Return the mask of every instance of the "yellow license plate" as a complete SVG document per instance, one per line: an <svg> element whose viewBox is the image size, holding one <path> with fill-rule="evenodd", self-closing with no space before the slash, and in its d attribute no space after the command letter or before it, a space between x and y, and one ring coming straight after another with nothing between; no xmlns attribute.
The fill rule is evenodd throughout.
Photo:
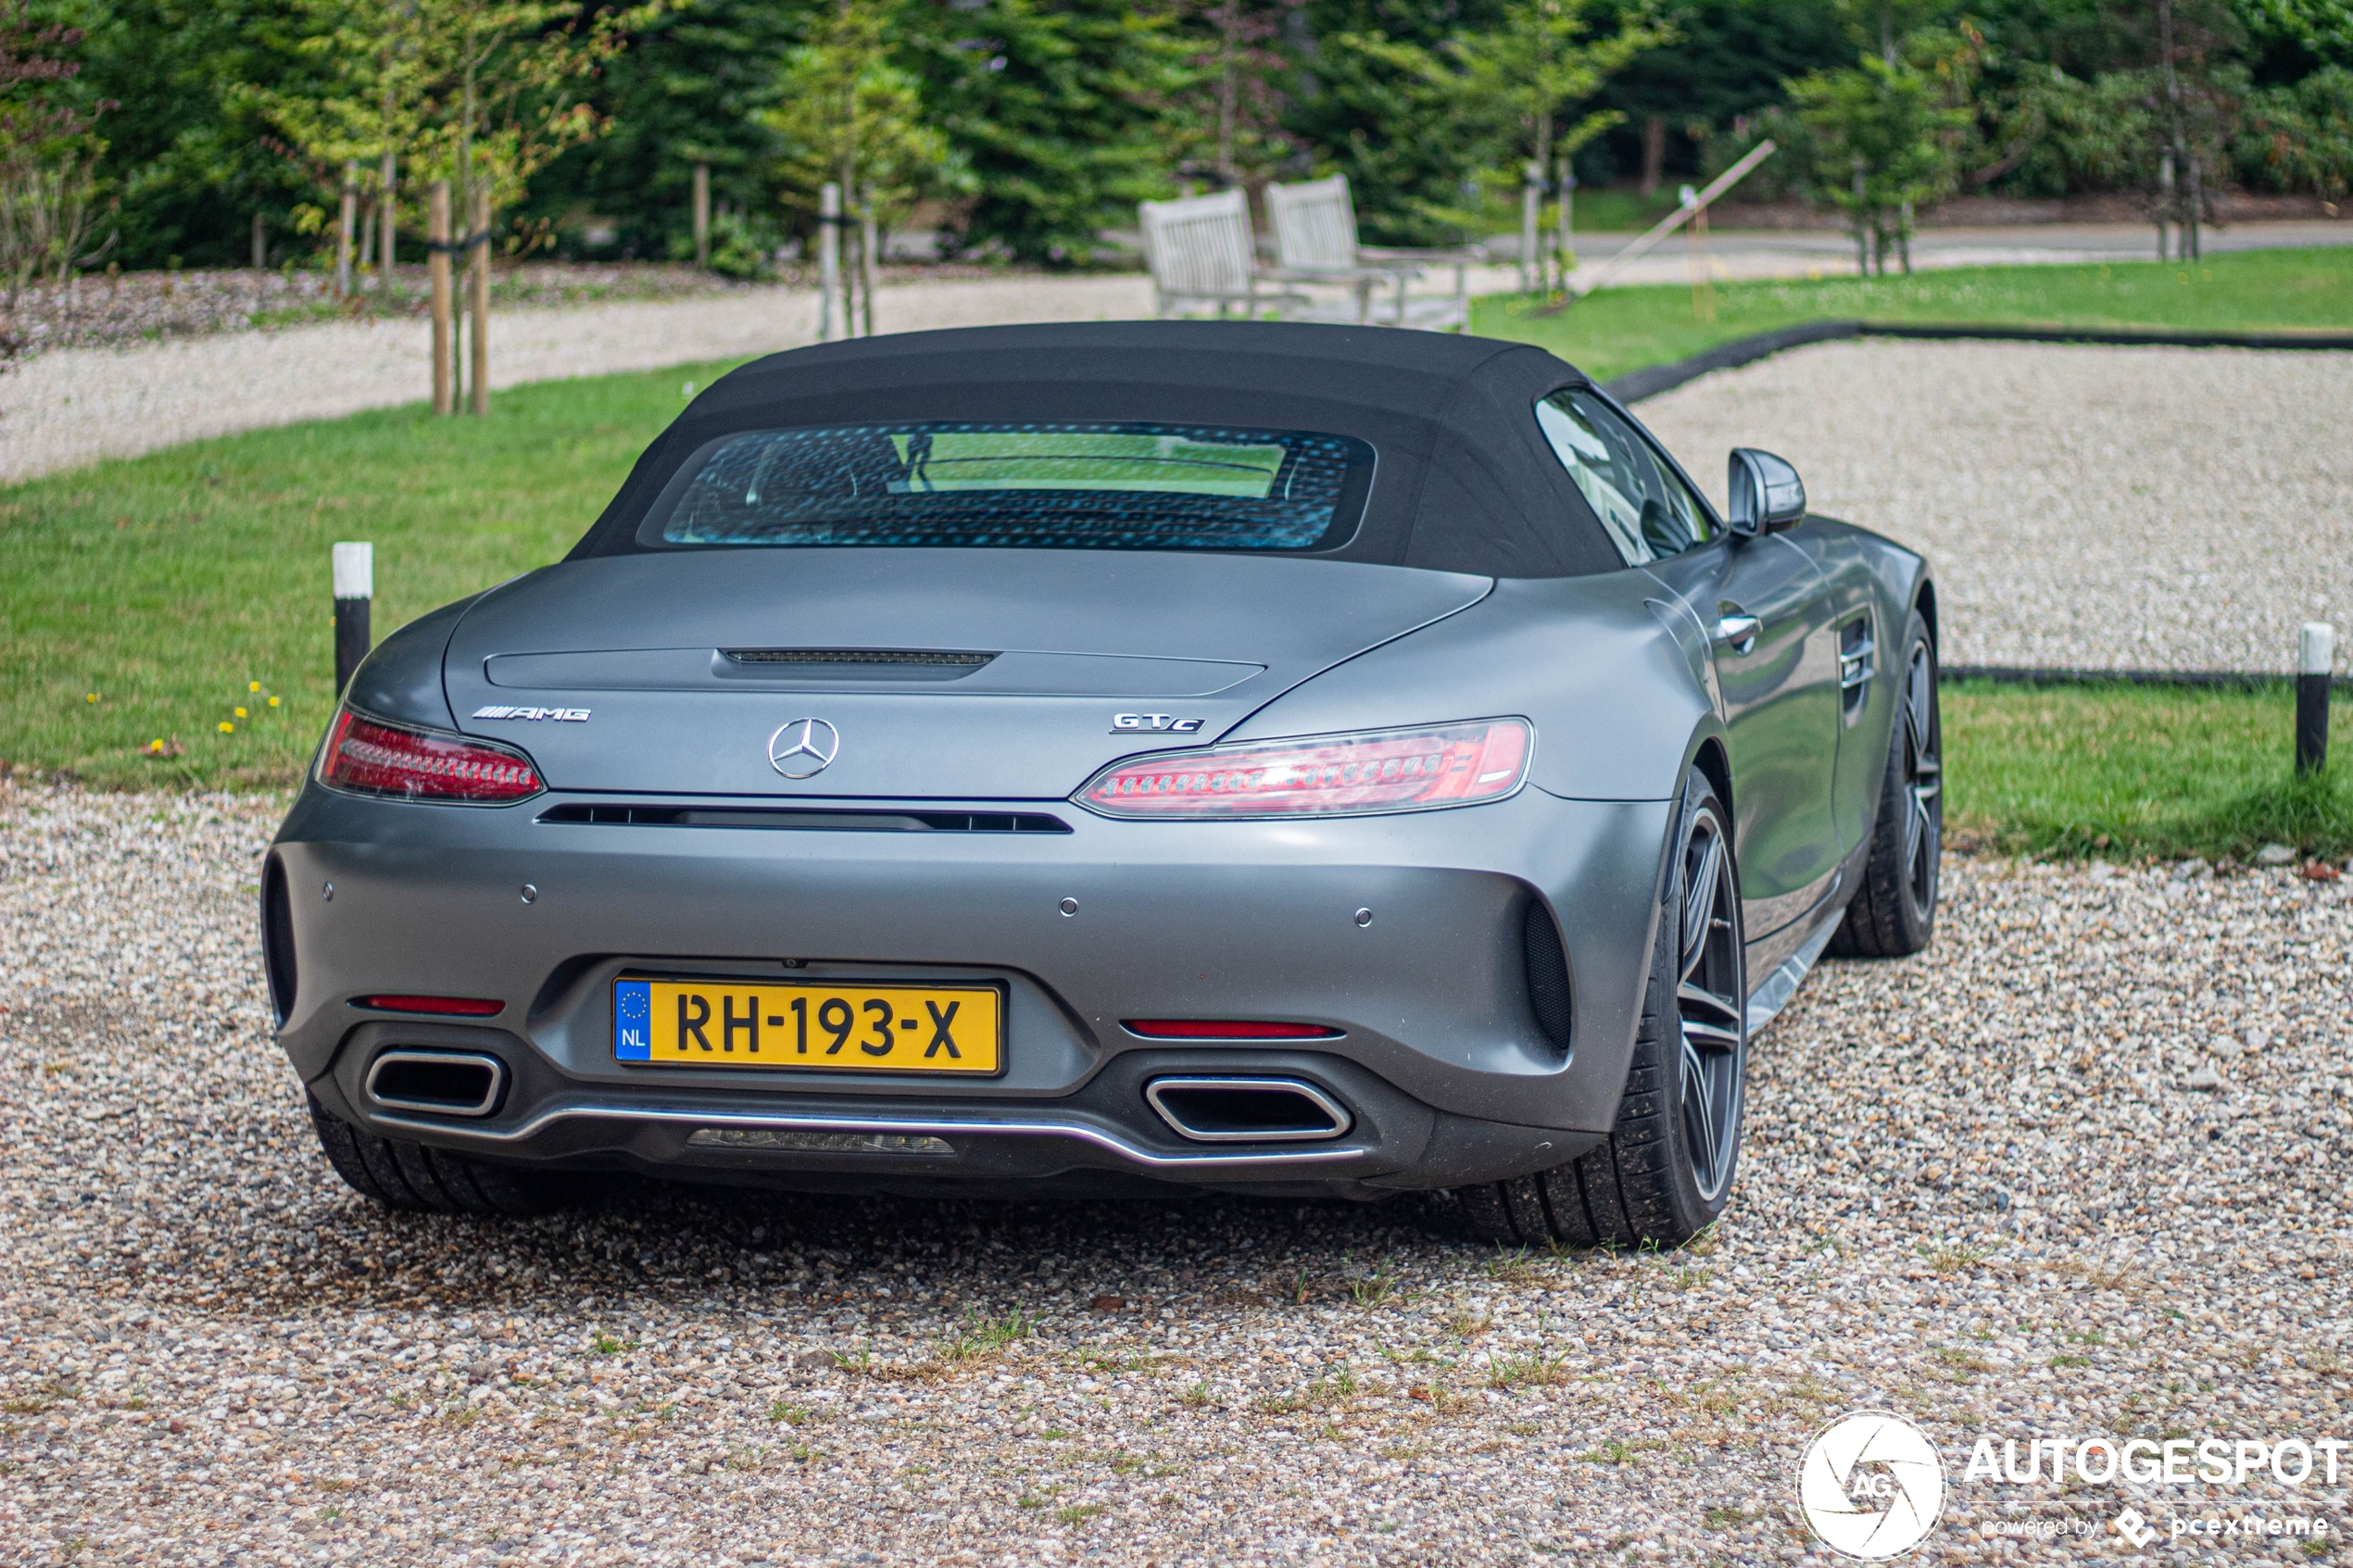
<svg viewBox="0 0 2353 1568"><path fill-rule="evenodd" d="M988 1074L1000 1071L1002 1055L1002 993L994 985L869 985L829 983L623 979L614 987L614 1049L619 1060L794 1070L893 1072Z"/></svg>

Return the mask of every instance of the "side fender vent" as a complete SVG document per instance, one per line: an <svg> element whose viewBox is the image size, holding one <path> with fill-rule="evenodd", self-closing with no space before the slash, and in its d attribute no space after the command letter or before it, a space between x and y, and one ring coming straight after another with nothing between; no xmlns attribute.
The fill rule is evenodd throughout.
<svg viewBox="0 0 2353 1568"><path fill-rule="evenodd" d="M273 855L267 863L263 876L262 917L266 977L275 1022L282 1028L291 1014L296 997L296 970L290 897L283 862Z"/></svg>
<svg viewBox="0 0 2353 1568"><path fill-rule="evenodd" d="M1540 899L1531 899L1528 906L1522 932L1526 977L1530 1008L1546 1039L1565 1060L1571 1047L1572 1004L1570 976L1559 932L1548 907Z"/></svg>

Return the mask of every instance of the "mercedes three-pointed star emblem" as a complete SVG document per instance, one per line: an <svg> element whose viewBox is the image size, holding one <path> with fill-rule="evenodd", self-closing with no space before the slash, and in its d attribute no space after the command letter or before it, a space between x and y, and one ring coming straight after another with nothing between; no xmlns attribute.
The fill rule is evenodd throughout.
<svg viewBox="0 0 2353 1568"><path fill-rule="evenodd" d="M779 728L770 738L768 752L772 766L786 778L796 780L806 779L823 771L835 760L840 746L837 729L824 720L797 718Z"/></svg>

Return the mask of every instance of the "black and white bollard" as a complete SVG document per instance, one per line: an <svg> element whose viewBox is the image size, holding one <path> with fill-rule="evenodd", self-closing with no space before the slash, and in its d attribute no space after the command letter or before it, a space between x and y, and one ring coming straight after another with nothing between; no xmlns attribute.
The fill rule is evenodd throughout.
<svg viewBox="0 0 2353 1568"><path fill-rule="evenodd" d="M332 548L334 616L335 693L340 699L352 676L371 647L371 609L372 596L372 546L369 543L338 542Z"/></svg>
<svg viewBox="0 0 2353 1568"><path fill-rule="evenodd" d="M2317 774L2325 768L2333 658L2333 629L2328 623L2307 623L2301 628L2296 687L2296 770L2298 774Z"/></svg>

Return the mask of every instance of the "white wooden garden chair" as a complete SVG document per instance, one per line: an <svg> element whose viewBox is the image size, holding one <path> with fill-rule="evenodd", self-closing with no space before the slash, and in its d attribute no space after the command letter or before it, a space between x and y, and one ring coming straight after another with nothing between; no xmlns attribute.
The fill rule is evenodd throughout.
<svg viewBox="0 0 2353 1568"><path fill-rule="evenodd" d="M1265 197L1278 260L1277 277L1300 282L1354 282L1370 323L1436 330L1467 330L1469 316L1466 268L1486 258L1478 249L1431 250L1369 247L1360 245L1347 178L1337 174L1324 180L1268 186ZM1451 295L1414 295L1408 288L1432 265L1452 265L1455 285Z"/></svg>
<svg viewBox="0 0 2353 1568"><path fill-rule="evenodd" d="M1355 306L1318 303L1303 293L1268 287L1273 279L1258 268L1245 194L1237 189L1207 195L1140 204L1139 213L1147 259L1154 283L1156 315L1162 318L1203 312L1257 318L1271 312L1287 320L1361 321L1365 317Z"/></svg>

